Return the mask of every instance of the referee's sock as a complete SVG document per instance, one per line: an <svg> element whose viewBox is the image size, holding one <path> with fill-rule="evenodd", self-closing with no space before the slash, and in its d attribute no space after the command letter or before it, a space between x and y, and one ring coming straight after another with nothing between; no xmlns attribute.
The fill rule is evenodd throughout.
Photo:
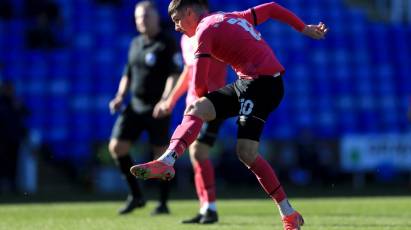
<svg viewBox="0 0 411 230"><path fill-rule="evenodd" d="M161 205L166 206L168 201L171 187L170 181L165 181L161 180L159 183L159 187L160 193L159 202Z"/></svg>
<svg viewBox="0 0 411 230"><path fill-rule="evenodd" d="M121 156L116 159L116 161L124 179L125 179L127 183L131 193L134 198L142 198L142 192L139 184L135 177L130 173L130 169L133 165L133 161L130 155L128 153L127 155Z"/></svg>

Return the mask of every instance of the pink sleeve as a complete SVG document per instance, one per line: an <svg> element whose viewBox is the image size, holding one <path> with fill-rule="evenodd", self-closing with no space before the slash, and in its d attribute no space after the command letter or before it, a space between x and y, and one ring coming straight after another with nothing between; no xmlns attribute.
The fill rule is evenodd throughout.
<svg viewBox="0 0 411 230"><path fill-rule="evenodd" d="M203 31L198 33L197 42L198 45L194 55L195 55L194 63L193 68L193 75L194 85L196 93L199 98L205 95L208 91L208 79L209 69L211 58L210 42L212 41L211 34L206 32L207 31Z"/></svg>
<svg viewBox="0 0 411 230"><path fill-rule="evenodd" d="M269 19L275 19L287 24L291 26L298 31L303 31L305 24L300 18L293 13L287 9L274 2L269 3L261 4L245 11L237 12L232 13L245 19L254 25L258 25L263 23Z"/></svg>
<svg viewBox="0 0 411 230"><path fill-rule="evenodd" d="M199 57L194 60L193 77L196 95L199 98L205 95L208 91L208 77L210 62L210 57Z"/></svg>

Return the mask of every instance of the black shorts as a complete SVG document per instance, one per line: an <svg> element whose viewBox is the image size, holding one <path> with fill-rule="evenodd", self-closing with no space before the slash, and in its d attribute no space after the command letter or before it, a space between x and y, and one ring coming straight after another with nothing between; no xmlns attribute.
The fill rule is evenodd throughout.
<svg viewBox="0 0 411 230"><path fill-rule="evenodd" d="M201 130L197 140L198 141L211 147L213 146L218 135L218 133L219 129L222 124L223 120L219 120L217 119L212 121L204 123Z"/></svg>
<svg viewBox="0 0 411 230"><path fill-rule="evenodd" d="M144 113L137 113L132 110L131 106L127 106L127 107L121 114L117 119L112 130L111 138L114 139L124 140L133 142L136 141L143 131L147 131L150 141L152 145L160 146L164 146L168 145L169 141L169 137L170 117L160 119L156 119L152 117L152 110Z"/></svg>
<svg viewBox="0 0 411 230"><path fill-rule="evenodd" d="M270 113L276 109L280 103L284 95L283 81L281 76L276 77L270 76L262 76L258 78L249 80L238 79L234 82L218 90L205 95L214 105L216 113L216 119L222 120L231 117L238 116L237 125L238 123L238 132L237 137L243 139L249 139L259 141L261 135L266 121Z"/></svg>

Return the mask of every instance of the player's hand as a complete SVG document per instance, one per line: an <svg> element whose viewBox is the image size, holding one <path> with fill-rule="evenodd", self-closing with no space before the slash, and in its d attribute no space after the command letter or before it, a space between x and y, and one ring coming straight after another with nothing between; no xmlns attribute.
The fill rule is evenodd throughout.
<svg viewBox="0 0 411 230"><path fill-rule="evenodd" d="M321 22L317 25L306 25L303 31L301 32L305 35L310 37L314 39L324 39L326 34L327 34L328 30L327 26L322 22Z"/></svg>
<svg viewBox="0 0 411 230"><path fill-rule="evenodd" d="M110 113L113 114L120 110L123 102L123 98L121 97L116 97L112 99L109 103L109 105Z"/></svg>
<svg viewBox="0 0 411 230"><path fill-rule="evenodd" d="M160 100L155 106L153 110L153 112L152 116L157 119L165 117L171 114L172 108L170 104L167 100Z"/></svg>

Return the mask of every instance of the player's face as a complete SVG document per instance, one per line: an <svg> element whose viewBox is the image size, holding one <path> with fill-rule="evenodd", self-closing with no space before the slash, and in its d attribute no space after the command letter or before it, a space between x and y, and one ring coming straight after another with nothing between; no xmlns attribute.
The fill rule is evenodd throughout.
<svg viewBox="0 0 411 230"><path fill-rule="evenodd" d="M171 18L175 25L175 30L179 32L183 33L190 37L194 36L197 24L197 23L195 19L193 10L191 8L187 7L180 10L175 11L171 16Z"/></svg>
<svg viewBox="0 0 411 230"><path fill-rule="evenodd" d="M156 28L159 24L159 18L158 14L155 10L150 7L146 6L140 6L135 9L135 21L137 29L140 33L145 34L150 34L150 32Z"/></svg>

